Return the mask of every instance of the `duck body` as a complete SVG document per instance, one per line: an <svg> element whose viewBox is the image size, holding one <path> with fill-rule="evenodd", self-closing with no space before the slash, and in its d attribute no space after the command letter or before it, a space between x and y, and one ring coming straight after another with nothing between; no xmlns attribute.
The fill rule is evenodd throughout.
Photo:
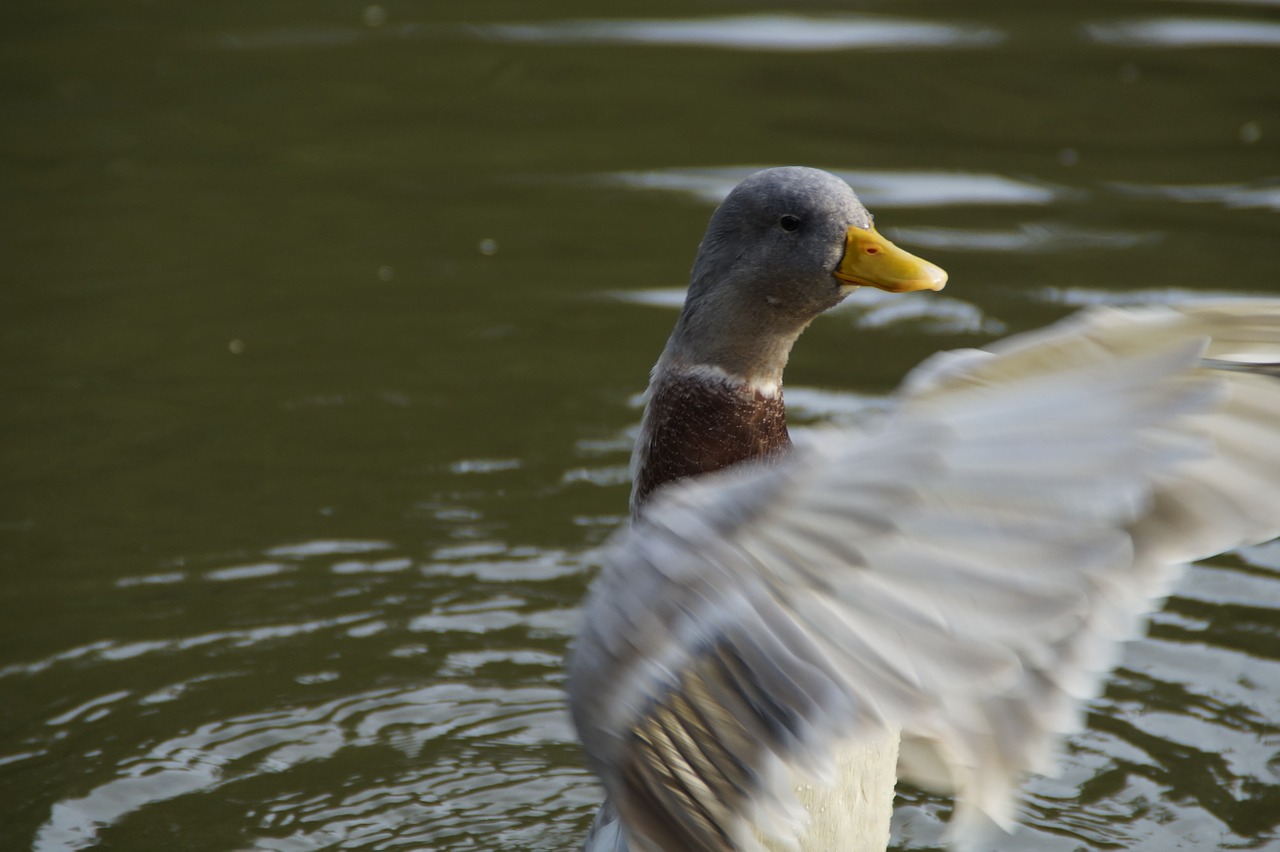
<svg viewBox="0 0 1280 852"><path fill-rule="evenodd" d="M793 345L813 318L843 300L857 287L827 274L840 263L849 229L871 229L872 219L843 181L810 168L773 169L749 179L715 212L699 250L685 304L668 343L653 370L631 466L632 483L631 508L634 518L659 487L745 463L770 464L784 460L793 447L787 425L781 378ZM897 733L890 732L842 751L835 765L841 777L833 784L815 785L798 776L793 785L803 808L828 817L815 822L803 848L810 852L875 852L887 844L898 744ZM876 249L892 253L898 281L888 286L904 289L941 288L946 274L877 238ZM592 852L628 852L632 849L617 809L610 802L600 810L585 847ZM742 237L767 246L746 264L747 271L725 281L723 253L735 251ZM789 849L760 834L755 839L769 849ZM680 849L686 839L671 837L660 848ZM792 229L782 226L785 218L800 225Z"/></svg>
<svg viewBox="0 0 1280 852"><path fill-rule="evenodd" d="M603 781L608 796L585 843L586 852L734 852L740 850L879 852L887 847L896 777L958 793L951 839L973 845L991 823L1011 828L1013 795L1022 773L1048 769L1054 740L1079 725L1081 703L1096 693L1121 641L1134 636L1184 563L1280 535L1280 380L1269 374L1280 360L1280 300L1085 312L1048 328L971 351L938 355L909 375L885 424L872 434L823 433L796 450L787 433L781 378L792 346L810 322L862 285L898 292L942 288L946 273L884 241L850 188L833 176L809 168L760 171L739 185L714 213L695 262L685 305L652 375L633 463L632 523L607 546L604 569L592 588L569 667L570 709L590 766Z"/></svg>

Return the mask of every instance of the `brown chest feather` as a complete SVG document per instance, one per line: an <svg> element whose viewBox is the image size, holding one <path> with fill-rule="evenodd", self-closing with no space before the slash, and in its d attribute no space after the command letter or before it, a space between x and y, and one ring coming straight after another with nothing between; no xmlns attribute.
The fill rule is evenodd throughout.
<svg viewBox="0 0 1280 852"><path fill-rule="evenodd" d="M640 439L639 463L635 479L633 506L638 508L657 487L680 478L704 474L747 460L775 458L784 454L791 448L782 396L766 397L760 393L690 378L680 378L659 385L653 390Z"/></svg>

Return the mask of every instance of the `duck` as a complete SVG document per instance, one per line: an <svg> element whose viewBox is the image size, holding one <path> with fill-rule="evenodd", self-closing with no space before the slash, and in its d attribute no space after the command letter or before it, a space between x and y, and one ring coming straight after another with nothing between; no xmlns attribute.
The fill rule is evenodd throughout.
<svg viewBox="0 0 1280 852"><path fill-rule="evenodd" d="M1123 642L1137 636L1188 563L1280 535L1280 299L1207 299L1176 305L1090 308L1049 326L976 349L938 353L908 373L881 422L865 429L825 429L794 445L787 427L781 378L793 345L811 322L864 286L900 293L941 290L948 274L882 237L851 186L830 173L801 166L761 170L742 181L714 211L697 252L683 309L651 375L632 465L631 521L607 542L568 661L568 707L588 764L606 795L583 846L586 852L719 852L769 850L881 852L889 845L894 792L898 779L956 795L947 841L960 849L988 848L1001 831L1014 830L1018 786L1029 773L1052 770L1055 744L1081 725L1083 704L1096 695Z"/></svg>

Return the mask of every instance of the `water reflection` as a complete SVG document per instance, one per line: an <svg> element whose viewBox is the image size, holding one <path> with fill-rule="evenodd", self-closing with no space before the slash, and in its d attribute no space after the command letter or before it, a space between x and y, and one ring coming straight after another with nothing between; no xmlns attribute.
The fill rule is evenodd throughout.
<svg viewBox="0 0 1280 852"><path fill-rule="evenodd" d="M340 47L371 39L412 40L460 37L502 42L518 42L551 45L600 44L665 45L759 51L804 52L867 49L919 50L946 48L978 48L999 44L1005 36L990 26L952 24L873 15L840 15L750 14L708 18L656 19L577 19L530 23L467 23L450 26L407 22L387 22L387 15L363 15L362 27L296 27L255 31L225 32L217 35L217 46L233 50L260 50Z"/></svg>
<svg viewBox="0 0 1280 852"><path fill-rule="evenodd" d="M1119 193L1130 197L1148 199L1166 199L1184 203L1217 203L1229 208L1246 209L1254 208L1280 211L1280 185L1274 178L1249 184L1187 185L1166 184L1162 185L1148 185L1120 182L1111 183L1111 188Z"/></svg>
<svg viewBox="0 0 1280 852"><path fill-rule="evenodd" d="M1083 287L1047 287L1023 291L1030 297L1050 303L1075 307L1085 307L1095 305L1130 306L1157 304L1182 304L1200 301L1231 299L1245 300L1270 295L1262 292L1235 292L1223 290L1206 291L1181 288L1145 288L1123 291Z"/></svg>
<svg viewBox="0 0 1280 852"><path fill-rule="evenodd" d="M855 297L847 300L826 316L849 318L855 327L864 329L881 328L905 322L915 322L923 332L937 334L985 333L993 335L1001 333L1008 327L997 318L987 315L976 305L951 296L932 294L924 297L889 293L871 288L862 288ZM684 288L666 288L629 291L612 291L608 295L620 301L640 305L678 310L683 304L685 293ZM896 229L887 229L896 240L900 235Z"/></svg>
<svg viewBox="0 0 1280 852"><path fill-rule="evenodd" d="M949 334L976 334L999 335L1008 328L1001 320L988 315L976 305L953 297L944 296L931 299L913 298L858 300L853 304L835 311L834 315L848 314L852 316L854 326L863 329L881 328L909 322L925 333L942 335Z"/></svg>
<svg viewBox="0 0 1280 852"><path fill-rule="evenodd" d="M1004 37L995 29L868 15L810 16L775 14L771 15L741 15L712 18L655 20L630 19L570 20L533 24L494 24L469 27L468 31L482 38L550 44L635 44L691 46L766 51L814 51L868 48L918 49L946 47L980 47L998 44Z"/></svg>
<svg viewBox="0 0 1280 852"><path fill-rule="evenodd" d="M1192 48L1197 47L1280 47L1280 24L1258 20L1248 20L1170 17L1112 24L1092 24L1085 27L1084 32L1088 38L1101 43L1146 47Z"/></svg>
<svg viewBox="0 0 1280 852"><path fill-rule="evenodd" d="M903 207L942 207L960 205L1045 205L1079 195L1063 188L1000 175L926 170L914 171L879 170L875 171L830 168L831 172L838 175L853 186L861 200L871 209ZM713 168L668 169L639 172L624 172L601 176L598 181L604 185L618 185L636 189L671 191L690 195L704 202L717 204L745 177L765 166L742 166Z"/></svg>
<svg viewBox="0 0 1280 852"><path fill-rule="evenodd" d="M1158 242L1162 236L1156 231L1130 232L1115 230L1095 230L1048 222L1024 222L1009 230L982 230L963 228L896 227L892 229L894 238L918 247L965 252L994 252L1041 253L1074 251L1082 248L1099 249L1127 249L1140 245Z"/></svg>
<svg viewBox="0 0 1280 852"><path fill-rule="evenodd" d="M324 795L268 801L258 820L275 837L258 844L263 849L309 848L320 837L344 847L384 841L429 843L468 836L468 826L511 819L513 804L551 812L561 811L575 802L574 789L592 786L579 772L550 772L538 761L496 758L503 748L574 742L559 689L548 687L500 688L446 681L419 689L371 691L320 704L230 718L160 742L119 765L116 777L78 797L59 802L35 839L35 852L85 848L96 844L101 830L144 808L233 784L250 785L255 777L299 771L304 765L333 760L340 752L389 746L416 760L416 768L344 795L340 786ZM559 667L558 655L519 655L502 658L520 665ZM458 759L470 747L493 753L492 762ZM473 673L483 662L452 667L461 674Z"/></svg>
<svg viewBox="0 0 1280 852"><path fill-rule="evenodd" d="M67 667L131 666L131 683L150 681L148 690L117 689L81 701L46 718L39 740L52 746L7 756L18 764L61 750L113 717L116 730L129 731L142 719L159 732L155 719L191 718L193 707L255 675L234 662L260 659L267 646L285 654L323 647L330 649L286 671L282 706L216 717L184 731L144 736L80 756L93 783L54 803L33 844L39 852L93 847L139 813L226 788L252 790L269 777L279 796L248 794L262 803L249 814L261 833L257 849L310 849L319 841L349 849L416 844L434 849L467 845L480 824L487 838L559 838L566 847L596 794L592 780L580 769L559 683L565 641L576 625L576 609L554 604L560 597L546 583L583 573L586 554L508 545L493 537L438 546L421 562L378 540L321 539L267 548L260 559L202 571L129 577L113 585L120 596L155 587L187 592L220 585L241 602L275 599L272 623L149 640L104 640L0 671L3 678L67 677ZM379 646L383 673L398 660L416 671L403 686L360 688L369 642ZM341 610L331 617L289 621L278 583L287 577L290 598L324 594ZM484 519L475 511L450 515L463 531ZM173 670L202 673L166 684L155 679ZM457 476L469 476L484 460L456 463ZM548 766L545 757L558 749L567 767ZM146 670L134 667L144 656L153 660ZM347 774L350 765L361 767L355 780ZM398 757L379 756L389 747Z"/></svg>

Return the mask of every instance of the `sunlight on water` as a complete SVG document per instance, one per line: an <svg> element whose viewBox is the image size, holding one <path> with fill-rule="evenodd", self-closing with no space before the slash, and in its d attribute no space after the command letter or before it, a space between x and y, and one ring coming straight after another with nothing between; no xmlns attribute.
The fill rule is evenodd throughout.
<svg viewBox="0 0 1280 852"><path fill-rule="evenodd" d="M921 331L931 334L951 334L980 333L992 335L1003 333L1008 327L998 319L987 315L975 305L953 297L939 296L926 299L912 298L893 300L878 300L865 304L851 305L832 312L838 316L844 312L852 316L854 326L863 329L883 328L905 323L915 324Z"/></svg>
<svg viewBox="0 0 1280 852"><path fill-rule="evenodd" d="M365 18L363 27L299 27L219 33L215 44L229 50L313 49L343 47L362 42L418 40L437 40L450 37L550 45L659 45L756 51L805 52L872 49L923 50L950 48L981 48L999 44L1005 38L999 30L988 26L950 24L872 15L842 15L808 16L784 14L763 14L687 19L579 19L532 23L469 23L445 26L408 22L387 22L384 15L375 23Z"/></svg>
<svg viewBox="0 0 1280 852"><path fill-rule="evenodd" d="M1090 230L1047 222L1020 223L1015 229L998 231L951 228L896 227L892 229L895 240L925 248L967 252L1005 252L1028 253L1067 252L1082 248L1127 249L1138 245L1157 242L1162 238L1158 232L1125 232L1113 230Z"/></svg>
<svg viewBox="0 0 1280 852"><path fill-rule="evenodd" d="M1255 20L1208 19L1200 18L1160 18L1121 24L1089 25L1084 30L1088 37L1103 43L1139 46L1188 48L1229 46L1248 47L1280 47L1280 24Z"/></svg>
<svg viewBox="0 0 1280 852"><path fill-rule="evenodd" d="M1178 288L1142 289L1126 291L1117 291L1079 287L1066 288L1042 288L1027 291L1029 296L1051 303L1079 307L1095 305L1132 306L1155 304L1183 304L1215 300L1245 300L1267 295L1261 292L1236 292L1217 290L1210 292Z"/></svg>
<svg viewBox="0 0 1280 852"><path fill-rule="evenodd" d="M575 628L577 612L509 593L515 585L535 592L540 583L583 572L582 556L492 541L443 546L422 564L394 552L382 541L316 540L270 548L264 553L290 560L289 565L262 563L216 569L185 579L165 578L164 585L238 581L246 598L262 594L286 570L301 577L326 573L352 594L337 594L357 607L372 588L382 589L374 609L348 612L329 618L137 642L104 641L0 672L0 676L34 675L74 661L126 666L144 654L157 657L158 672L174 657L185 657L187 670L263 646L286 647L321 637L335 645L391 640L386 657L414 660L441 644L445 647L409 688L340 689L338 698L222 718L122 753L97 786L56 803L33 844L39 852L93 847L106 831L146 809L228 787L246 787L267 776L341 772L340 766L362 754L388 770L352 789L342 781L320 796L269 798L257 812L261 849L310 848L322 838L343 848L419 843L438 848L465 848L473 824L485 822L488 836L530 839L524 819L539 810L563 825L547 834L568 840L595 794L593 782L579 769L551 768L532 756L531 748L574 748L559 682L564 640ZM135 717L150 707L188 705L215 677L206 675L155 687L145 695L122 689L84 701L49 718L45 724L65 737L99 724L108 716ZM464 598L446 594L426 612L405 609L405 594L386 594L389 585L405 590L440 577L468 580L474 587ZM315 669L294 679L312 689L351 678L339 670ZM400 754L395 760L375 757L385 747ZM501 671L504 685L483 686ZM415 635L428 641L424 647L403 640ZM116 583L124 591L139 588L139 582ZM221 679L240 680L245 673L228 672ZM480 518L459 515L463 527ZM12 755L18 762L38 755Z"/></svg>
<svg viewBox="0 0 1280 852"><path fill-rule="evenodd" d="M829 168L853 187L862 201L872 209L902 207L940 207L956 205L1046 205L1069 195L1065 190L998 175L924 171L857 171ZM745 177L763 167L744 166L700 169L669 169L645 172L628 172L602 176L599 180L606 185L614 184L639 189L672 191L691 195L705 202L717 204Z"/></svg>
<svg viewBox="0 0 1280 852"><path fill-rule="evenodd" d="M385 690L350 696L316 706L231 718L161 742L119 767L118 777L80 797L57 804L35 843L36 852L84 848L94 844L100 827L112 825L133 812L166 800L252 780L253 776L297 771L305 765L334 759L339 752L388 746L418 758L431 746L447 741L451 753L471 743L481 747L574 742L560 691L554 688L499 689L444 682L403 692ZM327 808L315 800L269 804L263 826L274 830L293 822L321 824L317 830L332 841L369 842L369 831L395 836L401 820L418 827L407 835L422 841L448 837L469 821L502 812L502 800L519 801L521 792L541 788L542 794L527 801L558 809L569 800L568 790L588 784L579 773L560 772L548 778L538 763L518 760L498 766L459 766L455 759L417 761L416 769L394 779L388 790L333 795L329 819L317 818ZM559 660L520 656L516 663L558 666ZM387 822L386 796L404 805ZM478 664L453 669L463 675L474 671ZM267 848L288 848L293 836Z"/></svg>
<svg viewBox="0 0 1280 852"><path fill-rule="evenodd" d="M955 297L932 294L922 297L893 294L867 287L863 287L827 315L833 317L849 317L856 328L880 328L903 323L918 323L921 330L930 333L1001 333L1007 328L1000 320L986 315L975 305ZM683 304L686 290L679 288L628 291L611 291L607 295L616 300L639 305L678 310Z"/></svg>
<svg viewBox="0 0 1280 852"><path fill-rule="evenodd" d="M1124 183L1113 184L1111 188L1124 195L1139 198L1162 198L1185 203L1217 203L1229 208L1247 209L1256 208L1280 211L1280 186L1273 180L1253 185L1241 184L1209 185L1143 185Z"/></svg>
<svg viewBox="0 0 1280 852"><path fill-rule="evenodd" d="M816 51L870 48L921 49L948 47L982 47L997 44L1003 39L998 30L982 27L967 27L874 16L834 15L820 17L792 15L745 15L714 18L658 20L574 20L535 24L497 24L468 27L468 31L487 39L554 44L631 44L691 46L761 51Z"/></svg>

